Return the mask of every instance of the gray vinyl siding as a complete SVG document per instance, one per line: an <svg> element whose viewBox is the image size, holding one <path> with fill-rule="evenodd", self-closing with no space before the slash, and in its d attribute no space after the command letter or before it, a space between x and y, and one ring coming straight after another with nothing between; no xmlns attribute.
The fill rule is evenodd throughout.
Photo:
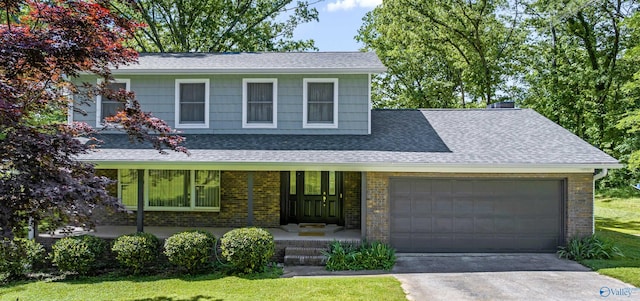
<svg viewBox="0 0 640 301"><path fill-rule="evenodd" d="M368 77L365 73L360 75L185 75L174 76L170 75L134 75L130 76L118 75L117 79L130 79L131 89L136 95L144 111L150 111L154 115L166 121L170 126L179 130L186 134L201 134L205 133L226 134L350 134L363 135L368 133L369 106L368 101ZM276 78L278 82L277 109L277 129L242 128L242 78ZM338 129L317 129L303 128L303 78L338 78ZM175 116L175 79L209 79L210 85L209 127L198 129L183 129L176 127ZM87 112L86 116L74 113L74 121L83 121L95 126L96 119L95 100L90 107L81 107ZM96 79L85 77L78 80L96 84Z"/></svg>

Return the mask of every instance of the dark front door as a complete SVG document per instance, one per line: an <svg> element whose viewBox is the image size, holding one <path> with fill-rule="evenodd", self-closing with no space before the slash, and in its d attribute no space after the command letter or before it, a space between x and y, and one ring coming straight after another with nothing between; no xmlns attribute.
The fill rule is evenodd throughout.
<svg viewBox="0 0 640 301"><path fill-rule="evenodd" d="M297 172L283 173L282 180L282 191L284 196L288 196L283 201L283 208L285 212L280 212L287 218L281 219L283 223L315 223L342 224L342 174L339 172L327 171L301 171Z"/></svg>

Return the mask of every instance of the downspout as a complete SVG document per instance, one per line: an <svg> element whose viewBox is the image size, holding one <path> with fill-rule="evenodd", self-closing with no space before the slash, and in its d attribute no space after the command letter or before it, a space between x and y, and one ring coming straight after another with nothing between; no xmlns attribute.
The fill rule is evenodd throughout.
<svg viewBox="0 0 640 301"><path fill-rule="evenodd" d="M594 171L592 187L592 234L596 233L595 232L595 182L600 179L606 177L608 173L608 169L604 168L597 172Z"/></svg>

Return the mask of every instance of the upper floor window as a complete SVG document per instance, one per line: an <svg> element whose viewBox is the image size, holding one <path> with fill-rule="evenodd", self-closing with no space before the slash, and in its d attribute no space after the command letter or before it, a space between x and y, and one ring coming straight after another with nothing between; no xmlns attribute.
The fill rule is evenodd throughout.
<svg viewBox="0 0 640 301"><path fill-rule="evenodd" d="M243 79L243 128L277 128L277 79Z"/></svg>
<svg viewBox="0 0 640 301"><path fill-rule="evenodd" d="M124 110L124 103L107 97L102 95L98 95L96 103L96 126L100 127L106 117L114 116L118 111ZM112 91L117 92L120 90L130 91L130 79L115 79L108 83L106 87ZM98 84L102 84L102 79L98 79Z"/></svg>
<svg viewBox="0 0 640 301"><path fill-rule="evenodd" d="M176 127L183 128L208 128L209 124L209 79L176 79L175 96L175 111Z"/></svg>
<svg viewBox="0 0 640 301"><path fill-rule="evenodd" d="M305 78L303 81L303 128L337 128L338 124L338 78Z"/></svg>

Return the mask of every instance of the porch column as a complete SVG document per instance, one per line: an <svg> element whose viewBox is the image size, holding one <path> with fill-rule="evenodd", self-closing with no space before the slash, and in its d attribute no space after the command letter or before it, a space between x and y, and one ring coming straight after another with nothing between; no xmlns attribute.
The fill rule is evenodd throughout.
<svg viewBox="0 0 640 301"><path fill-rule="evenodd" d="M247 177L247 181L248 187L247 196L248 194L247 201L248 201L247 206L248 213L247 220L247 225L249 226L253 226L254 215L253 212L253 196L254 176L254 172L250 171L249 170Z"/></svg>
<svg viewBox="0 0 640 301"><path fill-rule="evenodd" d="M137 232L144 232L143 228L144 222L144 170L140 169L137 171L138 181L138 185L137 208Z"/></svg>

